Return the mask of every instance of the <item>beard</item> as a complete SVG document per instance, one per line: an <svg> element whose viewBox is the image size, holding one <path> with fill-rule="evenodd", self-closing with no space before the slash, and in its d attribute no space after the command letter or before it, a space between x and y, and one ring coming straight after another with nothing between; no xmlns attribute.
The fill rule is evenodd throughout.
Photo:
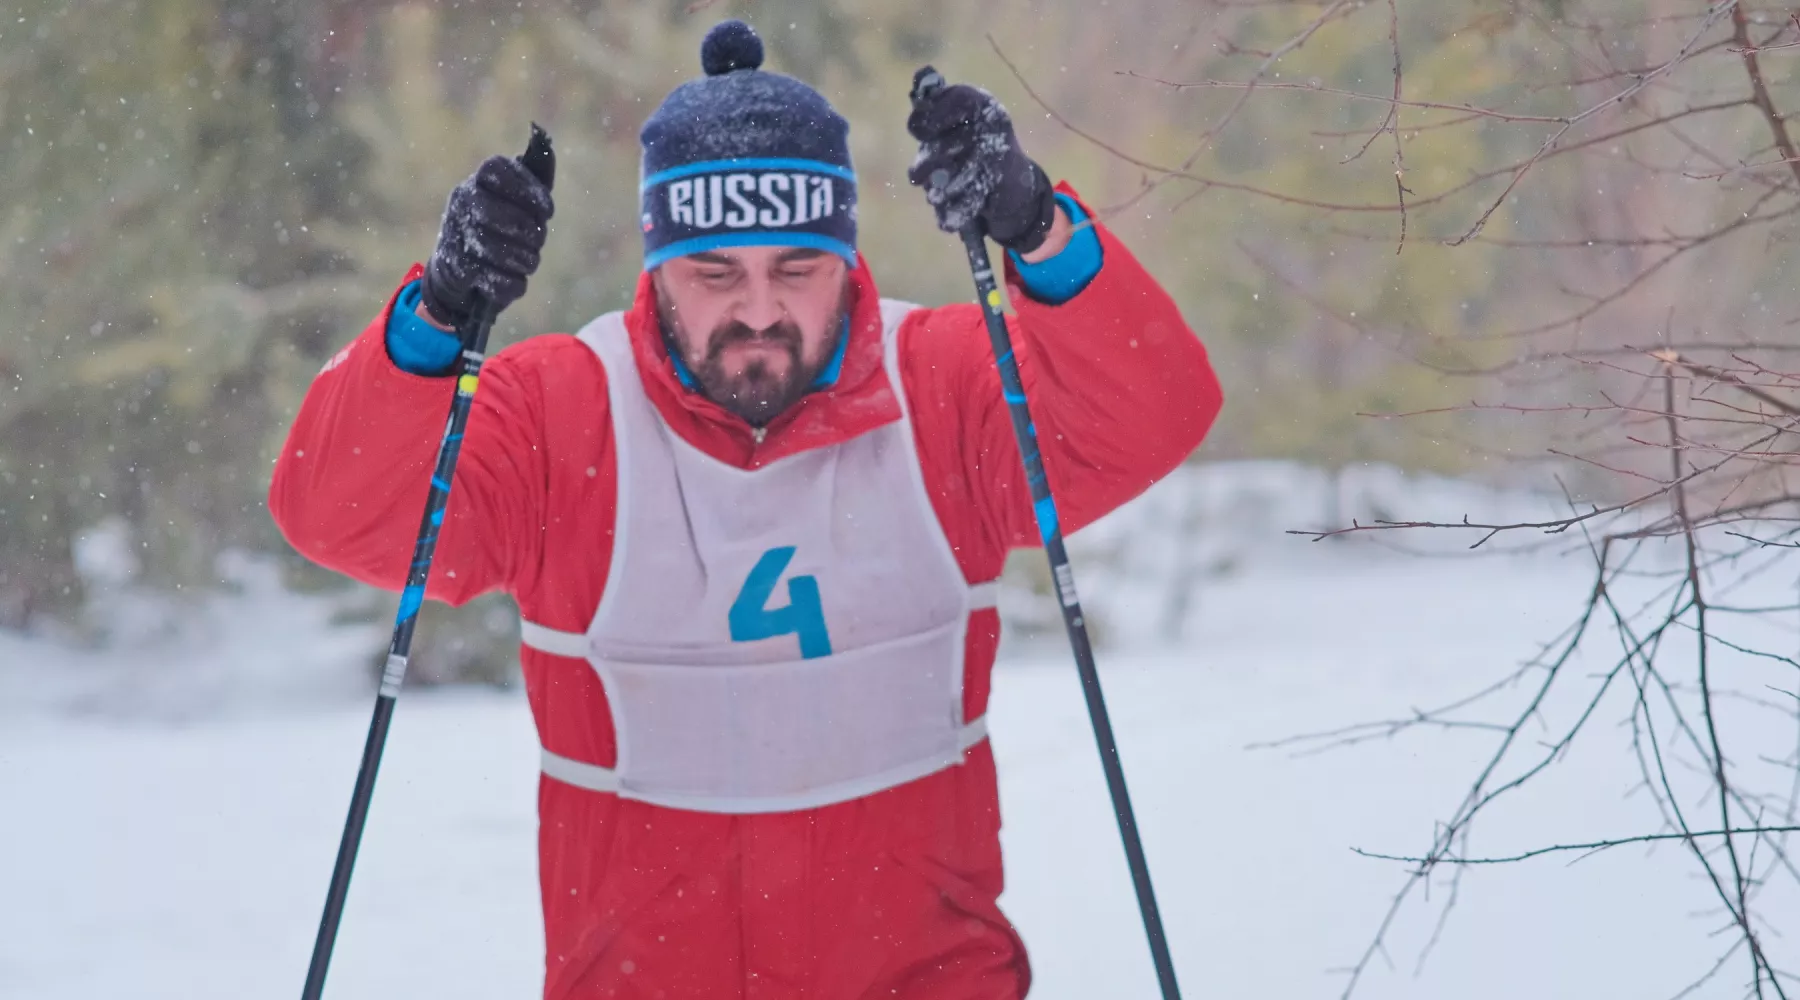
<svg viewBox="0 0 1800 1000"><path fill-rule="evenodd" d="M667 297L660 297L658 311L667 347L684 361L704 396L758 429L763 427L810 392L835 350L837 337L827 339L818 358L805 358L805 340L798 326L788 318L759 331L739 321L729 321L715 328L706 342L704 355L696 355L693 338L673 309L662 304ZM773 366L767 357L755 356L735 371L726 364L725 352L738 345L754 345L786 354L786 366ZM828 329L843 330L849 294L848 287Z"/></svg>

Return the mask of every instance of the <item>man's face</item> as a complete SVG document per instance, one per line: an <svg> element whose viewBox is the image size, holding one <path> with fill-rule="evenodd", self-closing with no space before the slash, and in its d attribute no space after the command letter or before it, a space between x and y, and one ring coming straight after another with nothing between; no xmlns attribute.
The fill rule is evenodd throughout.
<svg viewBox="0 0 1800 1000"><path fill-rule="evenodd" d="M760 428L807 393L834 352L848 304L848 268L842 257L823 251L795 247L753 246L694 254L665 261L653 274L658 297L658 312L666 337L710 399Z"/></svg>

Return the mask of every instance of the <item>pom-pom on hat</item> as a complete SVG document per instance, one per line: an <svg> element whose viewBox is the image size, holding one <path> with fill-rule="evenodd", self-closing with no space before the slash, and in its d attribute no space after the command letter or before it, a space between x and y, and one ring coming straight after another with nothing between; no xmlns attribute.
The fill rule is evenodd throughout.
<svg viewBox="0 0 1800 1000"><path fill-rule="evenodd" d="M678 85L643 124L640 193L646 270L673 257L732 246L763 245L808 246L837 253L855 266L856 184L847 141L848 123L810 86L789 76L761 70L764 43L749 25L736 19L717 23L702 41L700 56L706 76Z"/></svg>
<svg viewBox="0 0 1800 1000"><path fill-rule="evenodd" d="M721 22L711 30L703 41L701 51L702 68L708 77L719 76L740 69L759 69L765 55L761 39L746 23L735 19Z"/></svg>

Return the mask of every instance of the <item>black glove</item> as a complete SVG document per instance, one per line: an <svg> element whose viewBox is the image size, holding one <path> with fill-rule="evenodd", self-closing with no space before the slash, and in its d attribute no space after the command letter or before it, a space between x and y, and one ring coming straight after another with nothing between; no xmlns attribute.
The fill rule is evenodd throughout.
<svg viewBox="0 0 1800 1000"><path fill-rule="evenodd" d="M910 184L924 187L927 199L936 212L940 229L958 233L977 219L995 242L1022 254L1038 249L1051 227L1055 210L1054 190L1044 171L1023 153L1006 110L989 92L967 85L948 86L934 69L927 65L915 73L912 92L913 106L907 125L909 133L920 142L919 153L907 171Z"/></svg>
<svg viewBox="0 0 1800 1000"><path fill-rule="evenodd" d="M478 170L451 192L443 217L438 244L426 266L420 298L431 316L441 324L460 328L473 310L475 293L479 290L497 312L524 295L528 277L537 269L553 209L549 176L540 177L519 158L494 156L482 163Z"/></svg>

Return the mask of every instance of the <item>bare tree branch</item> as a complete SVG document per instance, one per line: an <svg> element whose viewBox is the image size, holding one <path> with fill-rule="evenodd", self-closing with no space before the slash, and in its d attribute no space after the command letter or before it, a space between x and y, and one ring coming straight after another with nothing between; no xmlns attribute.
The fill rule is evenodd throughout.
<svg viewBox="0 0 1800 1000"><path fill-rule="evenodd" d="M1353 847L1353 853L1372 859L1402 862L1420 865L1483 865L1515 863L1555 853L1578 851L1585 852L1583 857L1613 848L1632 844L1668 841L1691 841L1702 838L1800 832L1800 826L1739 827L1729 831L1719 830L1637 835L1573 844L1560 844L1528 850L1512 855L1474 858L1451 855L1428 857L1383 854Z"/></svg>

